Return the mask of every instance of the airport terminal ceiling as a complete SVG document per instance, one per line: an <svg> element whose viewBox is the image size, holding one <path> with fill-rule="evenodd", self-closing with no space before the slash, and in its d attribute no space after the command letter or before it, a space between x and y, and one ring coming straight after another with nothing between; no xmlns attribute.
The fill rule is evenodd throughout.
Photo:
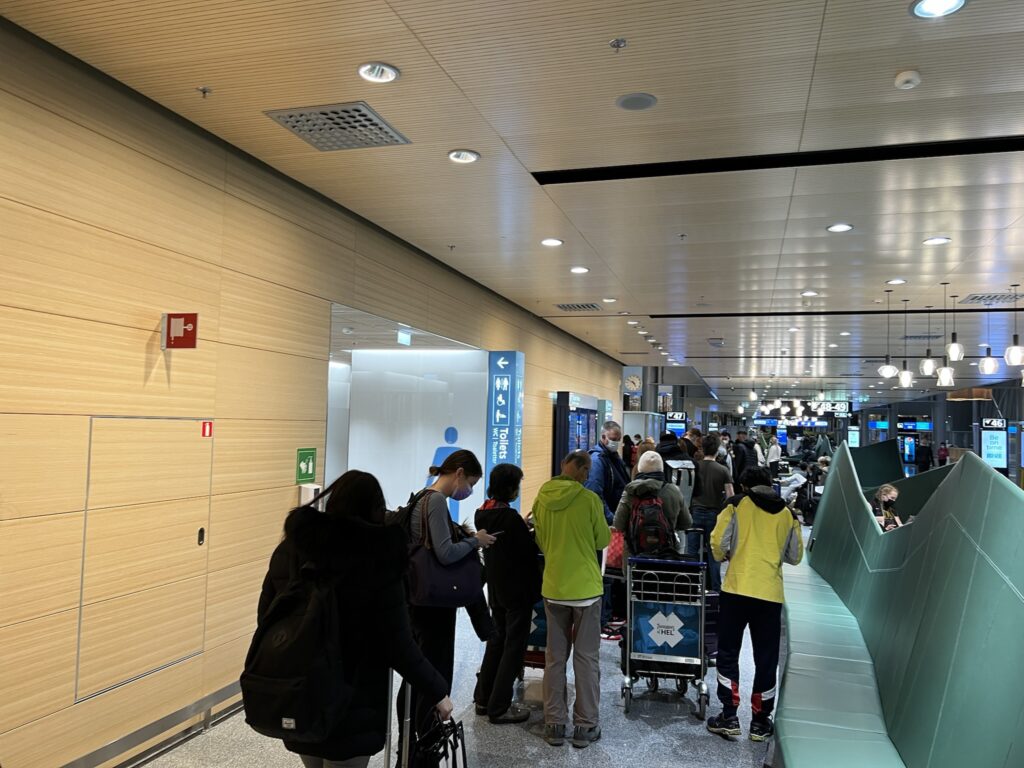
<svg viewBox="0 0 1024 768"><path fill-rule="evenodd" d="M1005 294L1024 277L1024 139L1024 17L1018 0L973 0L944 20L915 20L903 0L764 0L739 3L680 2L412 0L295 1L177 0L0 0L1 14L628 365L693 365L727 402L771 376L809 391L903 400L874 374L886 349L886 316L884 290L892 288L892 356L898 366L903 358L903 298L917 312L932 304L930 348L941 356L943 281L952 295ZM321 152L265 114L270 111L364 101L409 144ZM1020 376L1005 366L987 378L974 367L987 341L998 358L1013 332L1013 302L1001 301L990 319L978 312L957 316L957 329L969 356L956 366L958 386ZM389 83L365 82L356 67L377 60L398 67L401 76ZM658 102L644 111L618 108L616 99L631 93L653 94ZM928 344L923 338L910 342L907 358L914 371ZM453 164L447 154L459 148L480 153L474 163ZM910 315L909 335L927 336L927 315ZM826 230L837 223L853 225L847 233ZM570 313L561 304L596 306Z"/></svg>

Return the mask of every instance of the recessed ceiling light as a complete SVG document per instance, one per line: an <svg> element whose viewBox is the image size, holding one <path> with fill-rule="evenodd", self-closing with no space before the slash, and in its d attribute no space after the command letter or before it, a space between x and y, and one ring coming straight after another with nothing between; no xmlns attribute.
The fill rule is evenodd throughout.
<svg viewBox="0 0 1024 768"><path fill-rule="evenodd" d="M541 241L542 245L549 247L557 247L563 245L564 241L560 239L556 238L546 238Z"/></svg>
<svg viewBox="0 0 1024 768"><path fill-rule="evenodd" d="M636 332L640 335L648 335L649 333L649 331L643 330L639 330Z"/></svg>
<svg viewBox="0 0 1024 768"><path fill-rule="evenodd" d="M579 275L585 274L589 272L588 268L580 266L576 266L571 268L571 273Z"/></svg>
<svg viewBox="0 0 1024 768"><path fill-rule="evenodd" d="M681 363L675 362L671 365L673 365L673 367L679 367Z"/></svg>
<svg viewBox="0 0 1024 768"><path fill-rule="evenodd" d="M799 331L800 329L796 327L791 327L786 330L791 333L795 333Z"/></svg>
<svg viewBox="0 0 1024 768"><path fill-rule="evenodd" d="M978 365L978 363L976 362L972 362L968 365L975 367L979 366Z"/></svg>
<svg viewBox="0 0 1024 768"><path fill-rule="evenodd" d="M869 385L869 388L875 388L875 385Z"/></svg>
<svg viewBox="0 0 1024 768"><path fill-rule="evenodd" d="M657 97L651 94L643 93L631 93L620 96L616 100L616 105L622 109L630 111L640 111L649 109L657 104Z"/></svg>
<svg viewBox="0 0 1024 768"><path fill-rule="evenodd" d="M668 356L669 353L663 351L659 353L663 356Z"/></svg>
<svg viewBox="0 0 1024 768"><path fill-rule="evenodd" d="M627 322L628 325L633 326L639 325L639 321L632 320Z"/></svg>
<svg viewBox="0 0 1024 768"><path fill-rule="evenodd" d="M358 73L364 80L375 83L388 83L397 80L400 76L400 71L397 67L381 62L369 62L358 66Z"/></svg>
<svg viewBox="0 0 1024 768"><path fill-rule="evenodd" d="M951 238L947 236L934 236L926 239L923 242L924 245L943 245L951 243Z"/></svg>
<svg viewBox="0 0 1024 768"><path fill-rule="evenodd" d="M614 303L618 300L616 298L608 297L601 299L605 303Z"/></svg>
<svg viewBox="0 0 1024 768"><path fill-rule="evenodd" d="M906 279L900 278L895 278L886 281L886 284L891 285L902 285L907 283Z"/></svg>
<svg viewBox="0 0 1024 768"><path fill-rule="evenodd" d="M619 310L618 315L623 316L627 316L631 314L629 311L620 311Z"/></svg>
<svg viewBox="0 0 1024 768"><path fill-rule="evenodd" d="M842 233L851 231L853 228L853 226L847 223L843 223L835 223L827 227L827 231L835 233Z"/></svg>
<svg viewBox="0 0 1024 768"><path fill-rule="evenodd" d="M467 164L475 162L480 159L480 154L474 150L464 149L457 149L449 152L448 156L451 161L460 164Z"/></svg>
<svg viewBox="0 0 1024 768"><path fill-rule="evenodd" d="M844 331L839 334L842 337L847 337L851 335L851 333L849 332Z"/></svg>
<svg viewBox="0 0 1024 768"><path fill-rule="evenodd" d="M814 297L819 295L818 291L810 290L806 290L801 293L801 297Z"/></svg>
<svg viewBox="0 0 1024 768"><path fill-rule="evenodd" d="M838 348L839 345L836 343L830 343L829 345L828 343L828 348L833 348L831 349Z"/></svg>
<svg viewBox="0 0 1024 768"><path fill-rule="evenodd" d="M916 0L910 4L910 11L913 16L924 19L932 19L941 18L952 14L962 9L968 0Z"/></svg>
<svg viewBox="0 0 1024 768"><path fill-rule="evenodd" d="M676 362L674 358L670 357L668 357L668 362Z"/></svg>

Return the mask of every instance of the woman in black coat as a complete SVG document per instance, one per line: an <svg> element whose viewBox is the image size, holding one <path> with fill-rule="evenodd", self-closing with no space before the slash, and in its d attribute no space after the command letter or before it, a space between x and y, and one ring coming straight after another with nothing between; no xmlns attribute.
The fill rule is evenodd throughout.
<svg viewBox="0 0 1024 768"><path fill-rule="evenodd" d="M324 514L303 506L292 511L285 522L285 537L273 553L259 602L259 615L263 616L276 595L285 589L294 566L311 561L338 574L339 614L357 620L342 627L343 670L352 676L355 692L352 703L326 741L317 744L284 742L287 750L300 754L305 768L362 768L384 747L390 716L389 683L392 668L429 696L443 720L452 712L448 683L428 662L413 639L407 612L403 577L409 557L405 534L399 529L384 526L385 498L374 475L350 470L330 486Z"/></svg>
<svg viewBox="0 0 1024 768"><path fill-rule="evenodd" d="M522 668L530 630L534 604L540 600L541 587L540 552L524 520L510 504L518 496L523 473L518 466L501 463L492 470L489 481L487 502L476 512L475 521L477 528L489 531L498 539L484 554L486 579L491 612L497 632L487 643L474 694L475 710L478 715L488 715L491 722L496 724L519 723L529 720L529 710L512 704L514 682Z"/></svg>

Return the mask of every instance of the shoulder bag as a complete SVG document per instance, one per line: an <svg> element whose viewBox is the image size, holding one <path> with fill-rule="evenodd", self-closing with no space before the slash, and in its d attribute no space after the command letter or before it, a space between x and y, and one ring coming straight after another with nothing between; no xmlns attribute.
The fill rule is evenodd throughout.
<svg viewBox="0 0 1024 768"><path fill-rule="evenodd" d="M476 551L452 564L444 566L437 557L430 536L427 506L424 502L429 493L418 502L421 515L421 539L411 546L409 560L408 595L409 603L415 606L453 608L468 606L483 598L483 585L481 563Z"/></svg>

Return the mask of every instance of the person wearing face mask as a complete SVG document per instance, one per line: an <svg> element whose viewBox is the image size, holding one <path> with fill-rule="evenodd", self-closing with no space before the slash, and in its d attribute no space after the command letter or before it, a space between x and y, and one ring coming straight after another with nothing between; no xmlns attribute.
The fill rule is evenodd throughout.
<svg viewBox="0 0 1024 768"><path fill-rule="evenodd" d="M430 544L435 555L442 565L451 565L469 557L478 557L478 550L491 546L497 539L485 530L479 530L474 534L451 520L447 503L449 498L461 501L470 497L483 472L478 459L469 450L458 450L448 456L440 466L430 466L430 475L437 478L422 496L410 518L409 542L423 541L423 523L428 526ZM456 619L456 608L409 605L409 613L415 639L424 655L450 686L453 678ZM433 726L434 718L430 697L413 687L412 724L415 738L424 734ZM468 609L478 635L484 635L480 621L481 611L486 617L486 603L482 600ZM398 699L398 712L404 712L404 685ZM416 752L411 745L410 754Z"/></svg>
<svg viewBox="0 0 1024 768"><path fill-rule="evenodd" d="M586 488L596 494L602 500L603 510L607 525L611 526L618 505L626 486L630 481L630 473L619 454L622 436L622 427L615 420L603 423L600 440L597 445L590 449L591 463L589 474L583 483ZM602 604L602 638L615 642L621 639L621 627L625 619L616 619L613 613L613 580L605 577Z"/></svg>
<svg viewBox="0 0 1024 768"><path fill-rule="evenodd" d="M878 489L872 502L872 509L876 520L884 532L903 526L903 522L895 512L895 504L900 492L893 485L885 484Z"/></svg>
<svg viewBox="0 0 1024 768"><path fill-rule="evenodd" d="M568 699L566 672L569 656L572 652L576 696L573 714L573 746L583 749L601 737L599 714L602 576L595 552L609 546L611 530L603 514L601 498L581 485L591 473L591 456L579 450L569 454L561 463L561 475L546 482L539 491L531 512L538 545L546 558L542 586L548 628L543 691L544 695L545 741L552 746L560 746L565 743Z"/></svg>
<svg viewBox="0 0 1024 768"><path fill-rule="evenodd" d="M476 715L488 715L492 724L522 723L529 719L531 711L512 702L514 682L521 671L530 633L533 608L541 596L541 572L538 547L523 518L510 504L519 496L523 473L519 467L511 464L498 464L491 472L487 489L488 499L475 515L476 526L501 534L493 546L484 553L486 579L490 609L497 630L494 637L488 641L478 676L474 697Z"/></svg>

